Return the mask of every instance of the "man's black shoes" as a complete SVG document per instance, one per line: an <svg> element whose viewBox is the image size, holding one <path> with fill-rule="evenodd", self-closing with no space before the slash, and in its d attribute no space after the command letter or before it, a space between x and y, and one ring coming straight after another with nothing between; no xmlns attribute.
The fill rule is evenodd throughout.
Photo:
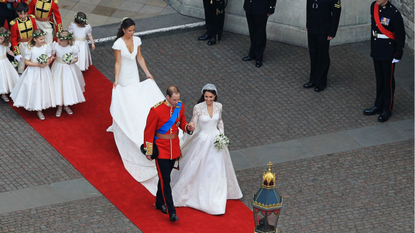
<svg viewBox="0 0 415 233"><path fill-rule="evenodd" d="M174 213L170 215L170 221L175 222L173 221L178 221L179 219L177 215L175 214L177 213Z"/></svg>
<svg viewBox="0 0 415 233"><path fill-rule="evenodd" d="M302 86L305 88L311 88L315 86L315 84L310 82L307 83Z"/></svg>
<svg viewBox="0 0 415 233"><path fill-rule="evenodd" d="M320 87L315 87L314 91L316 92L320 92L324 90L324 88Z"/></svg>
<svg viewBox="0 0 415 233"><path fill-rule="evenodd" d="M258 67L258 68L262 66L262 62L260 61L256 61L256 67Z"/></svg>
<svg viewBox="0 0 415 233"><path fill-rule="evenodd" d="M165 204L164 204L160 206L155 205L155 208L159 210L161 210L162 213L167 214L167 208Z"/></svg>
<svg viewBox="0 0 415 233"><path fill-rule="evenodd" d="M198 40L200 40L204 41L209 39L212 37L210 35L206 33L205 35L199 37Z"/></svg>
<svg viewBox="0 0 415 233"><path fill-rule="evenodd" d="M373 107L369 109L365 109L363 112L363 114L369 116L369 115L373 115L382 113L382 110L379 108L375 106L373 106Z"/></svg>
<svg viewBox="0 0 415 233"><path fill-rule="evenodd" d="M379 123L380 122L384 122L388 121L388 120L392 114L392 112L388 111L382 111L382 112L378 118Z"/></svg>
<svg viewBox="0 0 415 233"><path fill-rule="evenodd" d="M243 61L250 61L254 59L256 59L250 56L245 56L247 57L243 57L242 60Z"/></svg>

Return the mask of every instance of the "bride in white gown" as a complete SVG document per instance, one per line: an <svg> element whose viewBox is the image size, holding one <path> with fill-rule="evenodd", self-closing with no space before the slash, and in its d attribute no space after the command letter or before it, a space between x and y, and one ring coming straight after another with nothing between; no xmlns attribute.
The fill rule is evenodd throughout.
<svg viewBox="0 0 415 233"><path fill-rule="evenodd" d="M217 89L213 84L206 84L202 90L202 95L198 103L194 108L192 122L196 122L197 130L189 139L181 141L182 158L180 161L180 170L173 170L171 175L172 185L172 193L175 206L179 207L185 206L200 210L209 214L216 215L224 214L226 206L227 199L238 199L242 198L242 193L239 187L228 149L217 150L214 145L215 137L220 134L224 134L224 125L221 117L222 113L222 104L216 102Z"/></svg>
<svg viewBox="0 0 415 233"><path fill-rule="evenodd" d="M158 179L155 162L147 160L140 150L140 146L143 142L144 130L148 113L151 107L158 102L163 100L164 96L158 87L148 69L140 49L141 39L132 35L135 33L135 25L132 19L128 18L123 20L117 35L117 39L113 45L114 53L116 58L115 69L115 80L113 86L110 110L113 119L113 123L106 131L113 132L115 141L126 170L139 182L145 187L155 196ZM137 64L135 58L147 76L147 80L140 82Z"/></svg>

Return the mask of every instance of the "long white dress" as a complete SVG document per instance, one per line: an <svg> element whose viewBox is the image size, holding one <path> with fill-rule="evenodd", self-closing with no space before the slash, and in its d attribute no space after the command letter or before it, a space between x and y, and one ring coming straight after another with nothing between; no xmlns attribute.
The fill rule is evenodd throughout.
<svg viewBox="0 0 415 233"><path fill-rule="evenodd" d="M227 199L238 199L242 198L242 193L239 187L230 156L228 148L220 150L214 147L215 136L224 133L224 129L223 122L221 118L222 112L222 105L217 102L213 102L213 113L211 118L209 115L206 102L202 102L194 106L192 122L195 122L201 130L194 134L191 138L185 141L181 147L182 153L182 158L180 161L180 170L173 170L171 175L172 193L175 206L180 207L189 207L200 210L209 214L218 215L225 213L226 203Z"/></svg>
<svg viewBox="0 0 415 233"><path fill-rule="evenodd" d="M7 94L11 92L16 84L19 78L18 74L16 70L7 58L7 54L10 50L10 48L6 46L2 45L0 45L0 94Z"/></svg>
<svg viewBox="0 0 415 233"><path fill-rule="evenodd" d="M27 110L32 111L40 111L52 107L56 107L55 93L50 68L47 66L43 68L31 66L28 66L18 81L10 96L14 102L13 106L19 107L23 107ZM40 47L32 46L34 47L27 47L25 53L25 59L38 64L37 58L44 53L47 57L51 57L52 48L49 44L45 44Z"/></svg>
<svg viewBox="0 0 415 233"><path fill-rule="evenodd" d="M92 29L90 25L88 24L84 26L86 27L78 27L73 21L69 26L68 31L74 34L75 44L79 48L78 61L75 63L80 67L81 71L89 70L88 69L91 64L92 66L92 58L87 40L87 37L91 35L92 33Z"/></svg>
<svg viewBox="0 0 415 233"><path fill-rule="evenodd" d="M141 39L137 37L133 37L134 47L134 51L130 53L123 39L119 38L114 44L112 48L121 51L121 68L119 76L119 84L112 91L112 98L110 110L113 119L113 123L106 131L113 132L115 141L125 167L128 172L154 195L157 190L157 181L158 183L157 170L154 161L150 161L140 152L140 147L143 142L144 132L147 116L150 110L155 104L164 99L164 96L154 81L150 79L140 82L136 60L137 52L137 47L141 45Z"/></svg>
<svg viewBox="0 0 415 233"><path fill-rule="evenodd" d="M56 104L60 106L68 106L83 102L86 102L83 94L84 86L80 82L80 80L84 81L82 72L76 64L68 64L63 61L62 58L65 54L69 53L73 54L74 58L78 57L78 48L76 45L63 47L58 44L59 43L54 42L52 46L52 54L56 54L55 62L53 64L51 69L54 86L55 93L56 97Z"/></svg>

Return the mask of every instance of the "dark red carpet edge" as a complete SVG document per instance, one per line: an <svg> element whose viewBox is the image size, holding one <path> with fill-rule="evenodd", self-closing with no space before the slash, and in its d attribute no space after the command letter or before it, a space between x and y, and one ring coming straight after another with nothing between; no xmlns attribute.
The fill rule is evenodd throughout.
<svg viewBox="0 0 415 233"><path fill-rule="evenodd" d="M176 208L180 221L171 223L167 216L153 207L155 199L142 185L134 180L124 168L114 141L113 134L105 131L113 123L109 110L111 99L112 83L93 66L84 73L86 83L85 102L71 107L75 114L68 116L64 110L60 118L55 117L56 108L43 111L46 118L43 122L37 118L36 112L29 112L22 108L13 108L64 157L96 188L138 227L145 233L162 232L253 232L254 225L253 214L240 200L232 200L227 202L226 214L219 216L214 216L189 208Z"/></svg>

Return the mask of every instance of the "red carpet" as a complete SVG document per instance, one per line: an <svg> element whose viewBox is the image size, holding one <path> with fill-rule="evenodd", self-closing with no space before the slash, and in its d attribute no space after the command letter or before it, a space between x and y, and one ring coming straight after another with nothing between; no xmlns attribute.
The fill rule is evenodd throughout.
<svg viewBox="0 0 415 233"><path fill-rule="evenodd" d="M38 119L36 113L27 111L22 108L13 108L61 154L94 186L134 223L138 227L145 233L164 232L253 232L254 226L253 213L240 201L228 201L225 215L219 216L214 216L189 208L176 208L180 221L173 223L169 221L168 216L153 207L155 199L142 185L134 180L124 168L116 147L112 133L107 133L106 129L111 125L112 121L109 111L111 97L112 83L93 66L84 74L86 83L85 102L72 107L74 114L69 116L64 111L59 119L55 117L55 109L49 109L43 112L46 118L43 122Z"/></svg>

